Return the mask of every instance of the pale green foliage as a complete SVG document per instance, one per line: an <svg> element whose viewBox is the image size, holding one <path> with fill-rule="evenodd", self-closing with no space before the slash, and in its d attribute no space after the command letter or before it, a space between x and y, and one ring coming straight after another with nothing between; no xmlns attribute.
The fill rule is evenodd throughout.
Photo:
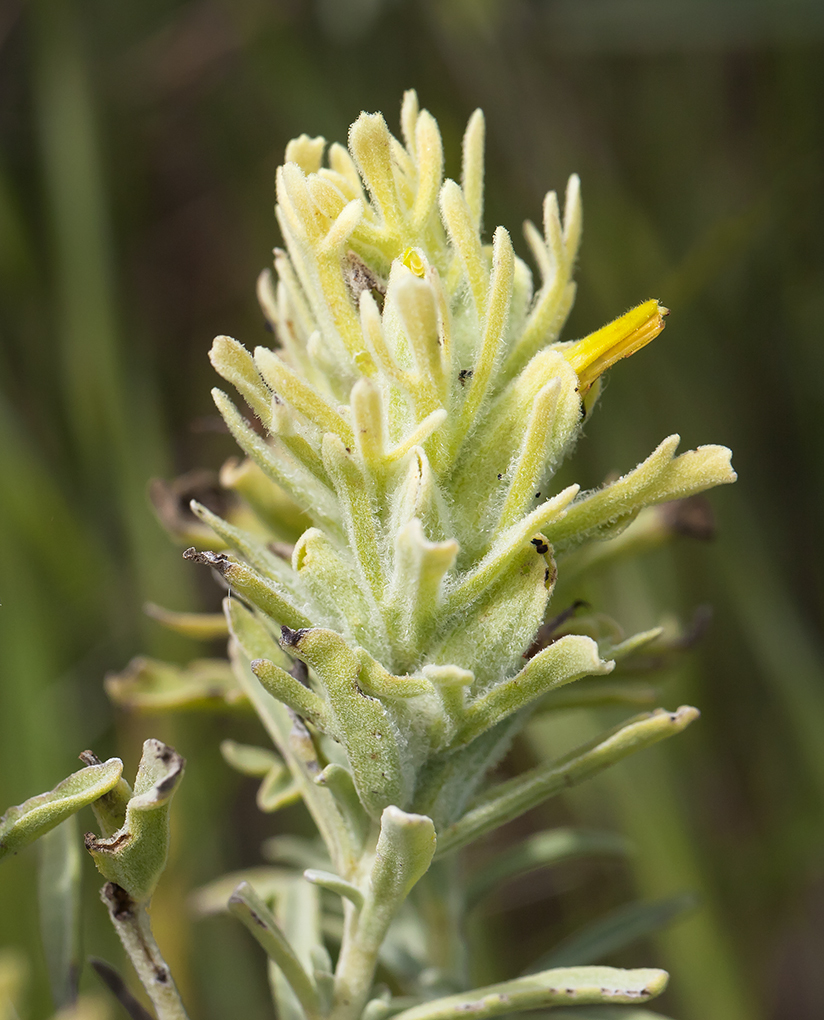
<svg viewBox="0 0 824 1020"><path fill-rule="evenodd" d="M76 772L58 784L52 791L32 797L21 805L10 808L0 819L0 859L9 854L14 853L54 828L81 808L98 800L116 786L121 776L123 765L119 759L111 759L104 763L93 764Z"/></svg>
<svg viewBox="0 0 824 1020"><path fill-rule="evenodd" d="M735 480L728 449L709 445L676 457L678 436L668 437L641 465L591 493L552 481L598 395L600 373L654 339L668 312L651 299L577 343L558 341L575 295L573 272L583 226L578 178L569 180L562 216L554 191L544 201L542 232L528 222L524 233L541 278L537 284L502 226L482 239L484 117L473 113L464 139L461 183L445 179L438 124L409 91L401 108L402 143L391 135L381 114L362 114L350 130L349 148L302 136L290 143L277 177L277 216L286 246L258 281L258 297L279 345L250 352L231 337L216 338L211 364L240 393L256 423L219 389L214 400L248 460L225 464L220 483L236 497L225 519L193 502L195 521L167 520L175 537L196 536L185 556L219 571L229 588L224 620L150 607L152 617L194 638L229 634L229 663L201 659L184 669L140 658L106 686L113 699L129 709L254 709L277 751L225 741L220 748L231 767L262 780L257 805L268 812L302 798L316 825L323 845L296 840L268 848L275 865L225 877L197 896L202 912L226 907L248 927L268 955L272 990L281 1020L443 1020L467 1012L481 1018L520 1010L604 1004L579 1016L654 1016L642 1009L614 1014L615 1004L639 1003L661 992L667 980L663 971L582 967L548 970L470 992L460 941L461 918L483 894L512 875L570 857L626 850L613 836L569 830L540 835L467 883L459 882L454 851L626 756L683 730L699 713L689 707L638 715L566 755L485 789L486 776L536 709L557 711L574 704L649 704L655 690L611 673L624 659L667 643L662 627L625 638L615 623L595 613L561 635L547 619L550 600L567 562L572 576L662 539L667 530L648 508ZM146 908L167 857L169 801L182 774L183 759L159 741L147 741L134 792L120 778L120 763L92 766L3 817L0 852L11 852L93 800L102 836L86 843L107 883L102 898L161 1020L180 1020L186 1015L149 928ZM587 937L591 960L665 921L674 911L640 907L625 926L612 922ZM343 914L337 962L327 952L321 890L340 898ZM372 989L379 958L408 996ZM433 979L427 940L448 946Z"/></svg>
<svg viewBox="0 0 824 1020"><path fill-rule="evenodd" d="M471 992L453 996L404 1011L397 1015L404 1020L446 1020L466 1011L474 1017L486 1018L515 1011L559 1005L586 1005L605 1002L632 1003L649 999L661 993L666 985L667 975L660 970L646 969L627 971L606 967L557 968Z"/></svg>
<svg viewBox="0 0 824 1020"><path fill-rule="evenodd" d="M106 832L102 838L87 836L86 845L102 875L110 882L114 883L139 905L148 902L166 863L169 837L168 806L182 775L185 762L173 749L151 738L144 743L143 752L133 791L124 789L120 812L110 811L105 818L98 813L98 820ZM120 822L119 827L111 831L114 822Z"/></svg>
<svg viewBox="0 0 824 1020"><path fill-rule="evenodd" d="M236 387L269 434L264 441L221 390L214 397L237 441L275 486L285 489L314 523L295 544L290 563L268 550L262 536L238 529L197 505L192 508L243 561L220 554L199 557L219 569L235 592L284 629L282 648L311 667L309 688L289 674L287 664L252 654L252 668L267 691L343 746L360 801L374 819L388 804L431 811L439 828L453 823L478 781L506 746L514 729L505 723L554 688L613 668L590 637L572 635L552 644L524 666L523 655L544 619L556 576L555 554L588 540L615 536L645 507L734 479L727 449L711 446L676 457L677 436L666 440L642 465L595 493L579 494L577 485L553 493L552 474L577 437L584 411L579 374L637 335L647 343L664 324L654 301L576 346L557 342L574 293L571 277L582 229L578 178L571 178L562 219L554 193L545 202L543 236L530 224L526 234L542 276L536 294L529 268L514 254L508 232L499 227L490 246L481 241L483 116L473 115L464 144L463 186L442 178L441 140L436 124L407 92L401 115L404 145L391 136L381 115L362 115L351 129L349 152L333 144L323 167L324 141L303 137L291 143L277 177L277 213L288 251L276 253L277 282L262 277L258 293L282 347L248 352L230 337L217 338L210 354L217 370ZM451 772L446 763L491 730L484 752L461 756L462 799L439 790Z"/></svg>

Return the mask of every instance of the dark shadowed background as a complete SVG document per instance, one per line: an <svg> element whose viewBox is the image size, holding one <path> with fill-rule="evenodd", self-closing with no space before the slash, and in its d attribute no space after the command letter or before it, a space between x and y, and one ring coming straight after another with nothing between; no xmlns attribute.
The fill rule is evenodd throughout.
<svg viewBox="0 0 824 1020"><path fill-rule="evenodd" d="M650 348L614 369L571 468L585 486L636 464L666 435L678 430L686 448L714 441L732 446L740 483L710 496L719 524L715 542L682 542L606 577L597 597L629 628L713 606L712 627L666 681L665 702L698 704L704 716L683 738L625 764L543 817L607 821L627 832L639 848L630 865L562 869L504 892L487 913L482 952L491 977L506 976L590 917L631 897L696 890L701 907L658 938L608 962L667 966L674 980L661 1009L682 1020L818 1020L824 1008L824 671L822 558L824 322L824 6L816 0L317 0L140 0L6 0L0 20L0 807L47 788L75 767L79 750L124 754L129 774L148 734L174 742L190 761L175 811L174 855L155 908L159 936L198 1018L268 1017L262 957L229 920L184 921L186 892L222 871L255 862L260 837L304 822L300 813L257 819L251 789L230 775L216 752L220 735L255 733L241 721L218 718L130 719L114 714L101 691L102 676L141 651L180 660L204 651L161 633L140 611L147 598L176 609L216 607L220 592L182 559L155 521L146 498L147 479L221 464L234 447L216 428L207 351L214 334L229 333L250 346L266 341L253 283L279 239L272 214L274 172L289 138L304 131L340 141L360 109L383 110L395 131L402 91L414 86L444 131L448 174L457 175L462 127L476 105L487 112L487 229L508 225L523 256L520 222L539 218L542 194L581 173L585 215L578 300L564 337L580 336L651 295L673 309L665 332ZM29 851L0 868L0 946L19 946L30 958L32 1017L50 1015L35 912L35 853ZM119 961L88 860L86 951ZM546 731L547 750L564 735Z"/></svg>

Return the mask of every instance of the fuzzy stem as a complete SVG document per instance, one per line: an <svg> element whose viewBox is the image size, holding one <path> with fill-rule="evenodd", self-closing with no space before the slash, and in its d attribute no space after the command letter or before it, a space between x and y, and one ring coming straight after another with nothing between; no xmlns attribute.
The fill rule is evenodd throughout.
<svg viewBox="0 0 824 1020"><path fill-rule="evenodd" d="M372 987L379 951L391 918L387 918L381 932L375 932L370 925L364 923L363 911L349 901L344 901L344 923L342 943L335 974L335 989L333 1006L328 1020L356 1020L362 1013ZM360 874L369 874L374 857L374 849L378 836L378 830L376 826L367 844L373 850L364 852L359 869Z"/></svg>
<svg viewBox="0 0 824 1020"><path fill-rule="evenodd" d="M376 946L371 940L366 942L360 929L358 912L352 904L347 902L344 906L345 916L343 940L335 977L335 1000L329 1020L354 1020L361 1015L372 985L380 943Z"/></svg>
<svg viewBox="0 0 824 1020"><path fill-rule="evenodd" d="M133 900L123 888L112 882L107 882L101 890L101 898L106 906L115 929L156 1011L158 1020L189 1020L181 1000L168 966L162 956L152 933L146 906Z"/></svg>

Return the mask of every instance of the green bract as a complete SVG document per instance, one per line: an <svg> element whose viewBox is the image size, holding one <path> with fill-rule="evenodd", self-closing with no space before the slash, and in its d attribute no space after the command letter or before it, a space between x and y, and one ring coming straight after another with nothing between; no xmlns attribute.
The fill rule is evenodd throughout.
<svg viewBox="0 0 824 1020"><path fill-rule="evenodd" d="M528 222L524 233L540 275L537 282L501 226L487 245L482 234L484 121L473 113L464 139L461 183L444 179L441 137L436 122L409 91L400 112L403 142L391 136L382 115L361 114L350 130L349 148L304 136L290 143L277 177L277 215L287 250L275 250L275 273L260 276L257 295L278 343L249 351L228 336L214 340L211 363L242 399L214 390L216 404L247 459L225 465L220 482L230 495L225 520L195 501L188 522L161 492L155 501L176 537L198 542L183 555L218 572L228 586L224 620L150 607L157 620L192 637L229 636L229 663L201 659L185 669L143 659L106 683L114 700L129 709L252 708L276 750L223 741L222 755L239 772L262 779L257 805L271 812L302 797L323 842L281 838L267 844L272 866L220 879L196 898L202 912L226 907L248 927L268 955L272 990L281 1020L445 1020L468 1013L480 1017L557 1007L564 1016L654 1016L642 1008L619 1011L662 992L666 973L587 966L669 920L688 900L637 905L600 922L525 976L471 991L462 938L464 918L487 893L516 874L577 856L624 853L624 843L604 833L567 830L540 834L465 879L455 862L460 848L634 752L681 731L699 715L689 706L637 715L562 757L490 786L486 777L534 712L601 704L650 706L656 691L620 672L639 652L662 655L678 643L662 627L627 637L602 613L576 619L569 600L548 612L554 589L615 558L660 543L673 531L657 506L735 479L728 449L711 445L677 456L678 436L669 437L639 466L593 492L553 481L598 394L600 374L656 337L668 311L650 299L580 341L558 340L576 293L572 279L583 223L578 178L570 178L562 217L554 191L544 202L543 233ZM182 774L183 759L159 741L147 741L134 792L120 778L120 765L94 766L5 816L0 851L14 849L93 800L103 837L87 836L111 918L162 1020L184 1020L185 1011L149 928L147 906L167 857L169 800ZM399 995L373 985L379 958ZM333 963L324 936L332 929L341 946ZM333 895L343 913L324 914Z"/></svg>
<svg viewBox="0 0 824 1020"><path fill-rule="evenodd" d="M125 788L120 811L96 812L105 836L98 838L89 832L86 836L86 846L103 876L137 904L148 902L167 861L169 832L168 810L171 799L183 774L185 761L174 749L156 740L146 740L133 791Z"/></svg>
<svg viewBox="0 0 824 1020"><path fill-rule="evenodd" d="M264 689L341 747L360 801L373 820L389 805L430 812L439 831L456 824L474 790L542 695L584 676L608 673L614 667L591 637L569 635L523 660L545 616L556 579L556 556L587 541L616 536L646 507L735 479L725 447L707 447L676 457L677 437L669 437L643 464L596 492L580 493L577 485L556 492L552 479L561 460L573 446L603 368L652 339L662 327L664 310L651 300L577 344L557 342L575 293L571 277L582 229L578 178L569 181L563 219L553 192L545 200L543 236L530 224L525 231L542 276L538 287L500 226L490 246L481 239L483 118L473 114L464 142L462 185L444 179L438 125L409 92L402 107L403 144L391 135L381 115L362 114L350 130L349 151L324 142L304 136L291 143L277 177L277 215L288 249L276 252L277 279L261 276L258 293L280 347L249 352L230 337L218 337L210 353L215 368L243 396L245 412L217 389L215 400L235 438L277 494L284 490L312 521L287 556L259 516L256 531L243 530L194 503L192 509L232 553L188 553L221 571L234 594L259 613L260 627L276 640L289 661L239 642ZM306 684L295 678L290 661L310 667ZM449 790L457 770L462 794Z"/></svg>

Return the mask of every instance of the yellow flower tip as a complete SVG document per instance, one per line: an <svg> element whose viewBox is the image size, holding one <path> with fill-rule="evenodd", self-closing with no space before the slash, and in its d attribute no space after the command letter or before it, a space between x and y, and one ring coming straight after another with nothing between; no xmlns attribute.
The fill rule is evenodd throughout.
<svg viewBox="0 0 824 1020"><path fill-rule="evenodd" d="M408 246L401 257L402 263L415 275L420 278L424 278L426 271L426 265L418 249Z"/></svg>
<svg viewBox="0 0 824 1020"><path fill-rule="evenodd" d="M669 310L663 306L654 298L641 304L573 345L562 353L579 377L579 387L581 394L585 394L599 376L617 361L633 354L648 344L663 330Z"/></svg>

